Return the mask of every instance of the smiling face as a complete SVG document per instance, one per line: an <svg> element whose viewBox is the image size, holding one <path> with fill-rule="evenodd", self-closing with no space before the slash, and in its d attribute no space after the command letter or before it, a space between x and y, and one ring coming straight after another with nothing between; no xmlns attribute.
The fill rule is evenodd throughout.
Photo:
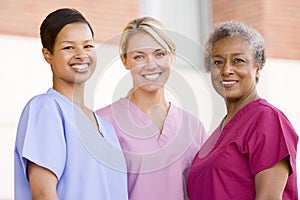
<svg viewBox="0 0 300 200"><path fill-rule="evenodd" d="M128 42L128 49L126 53L126 57L122 56L122 60L124 64L127 69L131 70L131 74L133 79L133 89L135 90L140 89L147 92L155 92L164 86L169 76L170 72L170 68L173 63L174 55L170 53L165 49L152 37L146 33L140 32L131 36Z"/></svg>
<svg viewBox="0 0 300 200"><path fill-rule="evenodd" d="M44 57L51 67L53 74L53 86L60 84L66 84L71 85L84 83L92 74L95 69L96 63L96 59L95 46L92 34L90 29L88 25L84 23L73 23L67 25L61 29L56 38L52 55L48 50L44 48L43 51Z"/></svg>
<svg viewBox="0 0 300 200"><path fill-rule="evenodd" d="M213 45L212 50L210 55L212 60L210 68L212 82L215 89L222 97L228 101L245 100L243 99L253 100L257 94L256 91L256 79L259 75L259 65L255 61L253 53L247 41L240 37L236 36L232 37L229 37L219 40Z"/></svg>

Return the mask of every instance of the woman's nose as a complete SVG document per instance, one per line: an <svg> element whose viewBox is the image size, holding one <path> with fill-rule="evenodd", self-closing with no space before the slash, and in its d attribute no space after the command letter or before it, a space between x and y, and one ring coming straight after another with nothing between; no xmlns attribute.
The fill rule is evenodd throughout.
<svg viewBox="0 0 300 200"><path fill-rule="evenodd" d="M155 59L156 58L154 58L151 56L150 55L147 59L146 65L146 69L153 69L157 67L157 63Z"/></svg>
<svg viewBox="0 0 300 200"><path fill-rule="evenodd" d="M78 48L75 53L75 58L78 59L84 59L88 57L88 56L87 52L83 49L82 48Z"/></svg>
<svg viewBox="0 0 300 200"><path fill-rule="evenodd" d="M229 75L233 73L233 68L231 67L233 67L230 62L225 62L223 67L221 69L221 74L226 76Z"/></svg>

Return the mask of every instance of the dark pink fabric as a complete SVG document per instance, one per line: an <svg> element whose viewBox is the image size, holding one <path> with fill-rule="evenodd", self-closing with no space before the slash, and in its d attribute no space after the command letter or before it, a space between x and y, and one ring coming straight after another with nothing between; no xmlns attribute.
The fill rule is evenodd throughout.
<svg viewBox="0 0 300 200"><path fill-rule="evenodd" d="M188 189L191 200L212 200L255 199L255 191L254 178L257 173L272 166L284 158L289 156L290 165L292 169L284 192L283 199L293 200L298 198L296 175L296 152L298 137L295 131L290 123L283 113L263 99L260 99L250 103L240 110L224 128L222 131L218 127L200 150L194 160L188 176Z"/></svg>

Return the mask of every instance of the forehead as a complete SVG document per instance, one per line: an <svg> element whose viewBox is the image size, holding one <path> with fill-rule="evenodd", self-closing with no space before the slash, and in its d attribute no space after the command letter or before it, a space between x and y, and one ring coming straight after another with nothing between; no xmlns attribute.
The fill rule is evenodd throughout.
<svg viewBox="0 0 300 200"><path fill-rule="evenodd" d="M212 55L216 54L231 53L252 53L251 48L251 47L248 41L241 37L237 36L232 36L234 37L229 37L223 38L215 42L212 47L212 51L211 53Z"/></svg>
<svg viewBox="0 0 300 200"><path fill-rule="evenodd" d="M70 23L72 24L68 24L61 29L56 38L56 41L76 41L80 41L93 40L93 36L91 31L88 25L84 23Z"/></svg>
<svg viewBox="0 0 300 200"><path fill-rule="evenodd" d="M150 35L146 33L140 32L133 35L129 38L127 51L132 51L145 49L163 49L163 47Z"/></svg>

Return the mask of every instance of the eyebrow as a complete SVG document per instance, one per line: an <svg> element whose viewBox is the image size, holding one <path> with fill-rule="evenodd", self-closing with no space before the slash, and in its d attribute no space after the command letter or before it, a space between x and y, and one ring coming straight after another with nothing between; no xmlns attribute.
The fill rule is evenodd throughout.
<svg viewBox="0 0 300 200"><path fill-rule="evenodd" d="M127 51L127 54L142 53L143 53L145 52L138 49L136 50ZM163 48L159 48L161 49L155 49L154 53L155 52L162 51L167 51Z"/></svg>
<svg viewBox="0 0 300 200"><path fill-rule="evenodd" d="M245 55L245 53L234 53L230 55L236 56L241 55Z"/></svg>
<svg viewBox="0 0 300 200"><path fill-rule="evenodd" d="M71 41L62 41L58 44L69 43L75 43L77 42ZM86 40L82 43L94 42L94 40L90 39L92 40Z"/></svg>
<svg viewBox="0 0 300 200"><path fill-rule="evenodd" d="M231 53L233 54L229 54L232 56L246 55L243 53ZM217 55L212 55L211 57L223 58L223 56L219 54L215 54Z"/></svg>

